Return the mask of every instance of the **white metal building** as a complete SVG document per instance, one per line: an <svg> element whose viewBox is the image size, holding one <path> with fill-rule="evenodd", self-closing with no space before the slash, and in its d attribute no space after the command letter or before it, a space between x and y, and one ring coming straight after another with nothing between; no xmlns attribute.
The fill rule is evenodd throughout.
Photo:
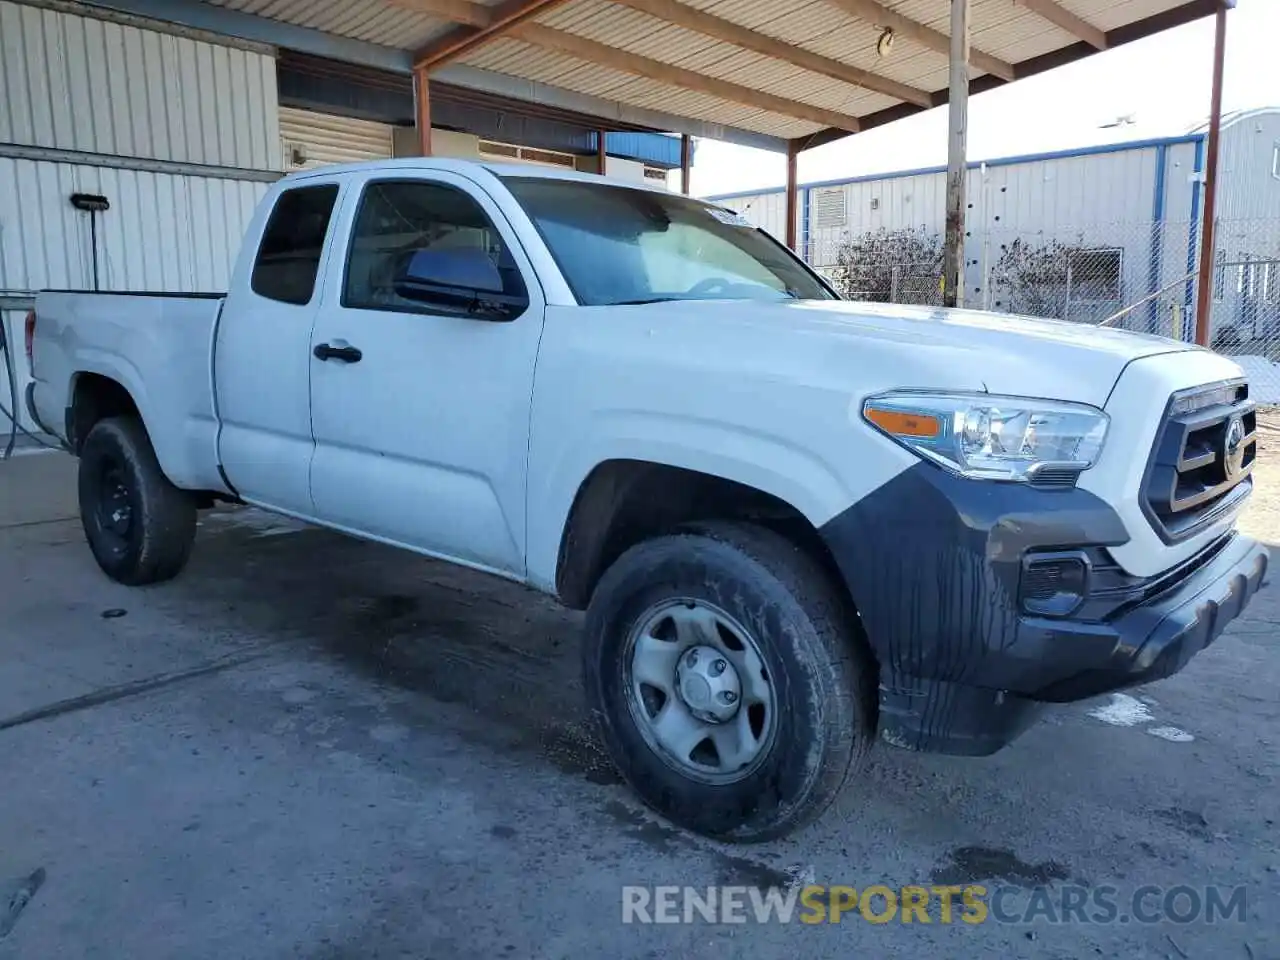
<svg viewBox="0 0 1280 960"><path fill-rule="evenodd" d="M1066 310L1071 319L1096 321L1172 283L1174 298L1185 301L1184 317L1190 316L1190 286L1184 292L1177 283L1196 268L1206 134L1199 130L1186 135L970 163L969 167L965 304L996 309L1020 306L1003 301L996 267L1012 242L1069 245L1073 257L1090 260L1085 280ZM1217 256L1223 264L1215 283L1215 320L1220 323L1251 317L1251 299L1280 303L1280 108L1266 108L1224 117L1217 196ZM940 237L944 227L945 169L931 168L803 185L796 226L802 255L818 269L831 269L845 240L884 231L914 230L924 237ZM716 198L781 239L785 232L785 201L781 190L723 195ZM1139 312L1128 325L1149 327L1149 312Z"/></svg>

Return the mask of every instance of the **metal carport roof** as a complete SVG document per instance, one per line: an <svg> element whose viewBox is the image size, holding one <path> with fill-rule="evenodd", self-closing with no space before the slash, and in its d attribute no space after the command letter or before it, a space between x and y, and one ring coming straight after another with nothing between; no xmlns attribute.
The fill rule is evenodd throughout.
<svg viewBox="0 0 1280 960"><path fill-rule="evenodd" d="M295 49L405 72L412 70L450 84L550 103L635 127L648 127L779 149L804 149L947 102L949 0L507 0L493 4L478 0L96 0L101 5L275 43ZM1216 0L971 0L971 92L979 92L1214 13Z"/></svg>

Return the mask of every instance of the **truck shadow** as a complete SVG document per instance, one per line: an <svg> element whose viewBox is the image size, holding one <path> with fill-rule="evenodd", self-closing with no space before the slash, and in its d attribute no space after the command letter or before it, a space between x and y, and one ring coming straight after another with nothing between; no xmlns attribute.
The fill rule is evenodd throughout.
<svg viewBox="0 0 1280 960"><path fill-rule="evenodd" d="M257 521L240 524L231 516L204 523L188 573L163 590L184 612L259 643L332 660L388 685L462 707L480 721L455 732L481 749L530 756L598 785L621 782L586 721L579 673L578 642L583 618L535 592L503 580L315 528L264 529L260 514ZM1277 659L1263 650L1280 619L1280 597L1268 586L1229 640L1232 649L1207 653L1193 677L1167 680L1154 694L1181 702L1181 713L1198 724L1195 744L1176 747L1134 728L1128 735L1089 717L1090 704L1053 711L1013 746L985 760L920 755L880 748L855 784L802 842L839 851L840 860L877 855L890 836L938 870L961 870L970 879L991 871L990 864L1015 851L1037 862L1058 862L1065 843L1050 842L1040 829L1049 822L1060 836L1102 820L1115 825L1110 840L1117 854L1161 864L1186 837L1171 826L1149 827L1151 810L1169 807L1169 789L1192 790L1209 769L1252 798L1276 781L1277 768L1248 749L1223 755L1216 730L1224 688L1280 675ZM1235 811L1224 812L1216 828L1249 837L1257 827ZM1256 709L1237 695L1253 722ZM623 825L646 836L649 825ZM1085 856L1096 867L1112 857Z"/></svg>
<svg viewBox="0 0 1280 960"><path fill-rule="evenodd" d="M203 522L190 568L174 585L184 606L272 643L305 644L315 653L334 658L383 682L466 707L492 723L493 745L534 750L565 770L601 784L621 782L590 730L579 677L578 638L583 617L518 584L378 544L364 542L321 529L264 523L258 511L219 510Z"/></svg>

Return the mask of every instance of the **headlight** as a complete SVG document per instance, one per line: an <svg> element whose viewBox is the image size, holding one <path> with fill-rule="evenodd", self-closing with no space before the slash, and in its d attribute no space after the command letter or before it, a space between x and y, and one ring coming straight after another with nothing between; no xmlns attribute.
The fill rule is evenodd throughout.
<svg viewBox="0 0 1280 960"><path fill-rule="evenodd" d="M1104 412L1089 405L983 394L931 394L902 391L870 397L863 404L863 417L879 430L916 453L964 477L1026 482L1039 476L1062 475L1069 481L1098 460L1110 420Z"/></svg>

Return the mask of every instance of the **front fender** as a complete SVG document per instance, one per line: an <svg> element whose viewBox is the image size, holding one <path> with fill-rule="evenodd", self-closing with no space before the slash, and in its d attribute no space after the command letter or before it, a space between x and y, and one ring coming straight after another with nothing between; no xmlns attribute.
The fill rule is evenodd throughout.
<svg viewBox="0 0 1280 960"><path fill-rule="evenodd" d="M743 426L654 413L619 411L592 415L585 430L565 439L554 453L547 450L544 463L531 458L528 523L528 578L538 588L553 591L562 536L579 490L597 467L606 462L618 460L638 461L689 470L741 484L769 494L792 506L817 527L849 506L853 494L830 461L784 437Z"/></svg>
<svg viewBox="0 0 1280 960"><path fill-rule="evenodd" d="M538 358L530 421L526 550L528 579L540 588L553 589L562 534L580 486L598 465L609 460L635 460L693 471L744 485L786 502L817 528L915 462L915 456L872 429L857 414L860 397L869 389L881 387L893 370L850 338L839 340L777 324L734 322L740 305L714 306L688 314L662 304L649 307L549 308Z"/></svg>

